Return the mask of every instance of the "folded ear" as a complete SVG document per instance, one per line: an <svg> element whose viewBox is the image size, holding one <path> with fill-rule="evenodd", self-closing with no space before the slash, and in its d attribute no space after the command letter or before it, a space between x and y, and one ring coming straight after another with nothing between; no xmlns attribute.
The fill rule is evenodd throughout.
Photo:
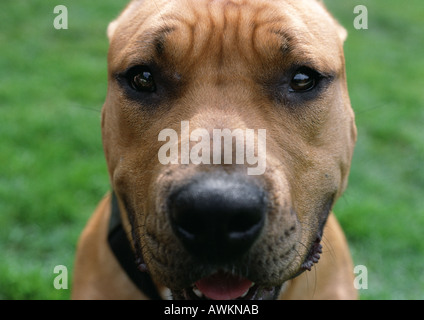
<svg viewBox="0 0 424 320"><path fill-rule="evenodd" d="M107 31L107 35L110 43L116 30L118 26L118 19L117 19L113 21L108 25Z"/></svg>
<svg viewBox="0 0 424 320"><path fill-rule="evenodd" d="M337 27L337 32L342 42L345 42L348 36L348 34L347 30L336 21Z"/></svg>
<svg viewBox="0 0 424 320"><path fill-rule="evenodd" d="M130 16L130 14L134 12L136 8L144 2L144 0L132 0L115 20L110 23L107 29L107 35L109 39L110 43L111 42L116 30L118 27L120 23L120 21L122 21Z"/></svg>
<svg viewBox="0 0 424 320"><path fill-rule="evenodd" d="M345 42L347 38L348 34L347 30L343 27L331 13L327 9L323 0L313 0L320 4L328 13L331 17L335 24L336 30L339 37L342 42Z"/></svg>

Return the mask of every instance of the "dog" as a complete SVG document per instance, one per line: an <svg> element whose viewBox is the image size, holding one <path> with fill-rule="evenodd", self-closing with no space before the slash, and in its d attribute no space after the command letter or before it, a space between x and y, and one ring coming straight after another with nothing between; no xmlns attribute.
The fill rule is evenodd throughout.
<svg viewBox="0 0 424 320"><path fill-rule="evenodd" d="M74 268L72 299L168 299L185 300L208 299L217 300L246 299L354 299L358 297L354 284L353 264L345 236L332 211L334 204L346 189L357 133L347 87L343 46L347 33L318 0L133 0L108 28L110 43L108 58L108 89L101 120L103 143L112 190L101 202L80 237ZM254 163L246 161L248 152L258 163L266 163L266 168L257 174L248 174ZM232 135L225 144L215 136L216 130L229 130ZM239 157L237 142L245 143L246 158ZM222 153L225 147L234 147L227 158ZM235 131L244 134L239 142ZM261 141L260 132L265 133L265 141Z"/></svg>

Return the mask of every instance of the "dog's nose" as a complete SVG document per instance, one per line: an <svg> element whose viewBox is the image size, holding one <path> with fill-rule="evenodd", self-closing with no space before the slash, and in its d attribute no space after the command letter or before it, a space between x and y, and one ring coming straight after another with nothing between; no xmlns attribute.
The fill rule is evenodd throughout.
<svg viewBox="0 0 424 320"><path fill-rule="evenodd" d="M168 202L171 224L175 233L189 252L196 257L209 262L227 262L246 253L260 234L265 222L267 207L266 193L261 187L243 177L231 175L217 176L206 174L195 179L190 183L183 186L172 192Z"/></svg>

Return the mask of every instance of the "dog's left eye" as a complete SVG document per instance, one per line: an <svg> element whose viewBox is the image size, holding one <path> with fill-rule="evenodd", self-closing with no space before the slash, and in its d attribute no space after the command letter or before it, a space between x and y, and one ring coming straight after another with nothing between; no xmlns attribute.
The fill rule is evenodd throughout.
<svg viewBox="0 0 424 320"><path fill-rule="evenodd" d="M315 88L318 83L320 79L320 77L319 73L311 69L307 68L301 68L296 71L291 80L290 85L290 92L299 92L297 93L305 92L309 91Z"/></svg>
<svg viewBox="0 0 424 320"><path fill-rule="evenodd" d="M146 67L137 67L130 70L127 75L127 78L131 88L137 91L151 93L156 91L156 85L152 74L150 70Z"/></svg>

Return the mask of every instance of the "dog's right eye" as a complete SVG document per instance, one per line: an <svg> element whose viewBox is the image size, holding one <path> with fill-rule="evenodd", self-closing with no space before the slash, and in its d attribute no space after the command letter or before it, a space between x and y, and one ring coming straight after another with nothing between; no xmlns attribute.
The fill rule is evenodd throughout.
<svg viewBox="0 0 424 320"><path fill-rule="evenodd" d="M148 67L141 66L139 67L134 67L128 71L126 76L128 83L133 90L140 92L152 93L156 91L156 86L153 75Z"/></svg>

